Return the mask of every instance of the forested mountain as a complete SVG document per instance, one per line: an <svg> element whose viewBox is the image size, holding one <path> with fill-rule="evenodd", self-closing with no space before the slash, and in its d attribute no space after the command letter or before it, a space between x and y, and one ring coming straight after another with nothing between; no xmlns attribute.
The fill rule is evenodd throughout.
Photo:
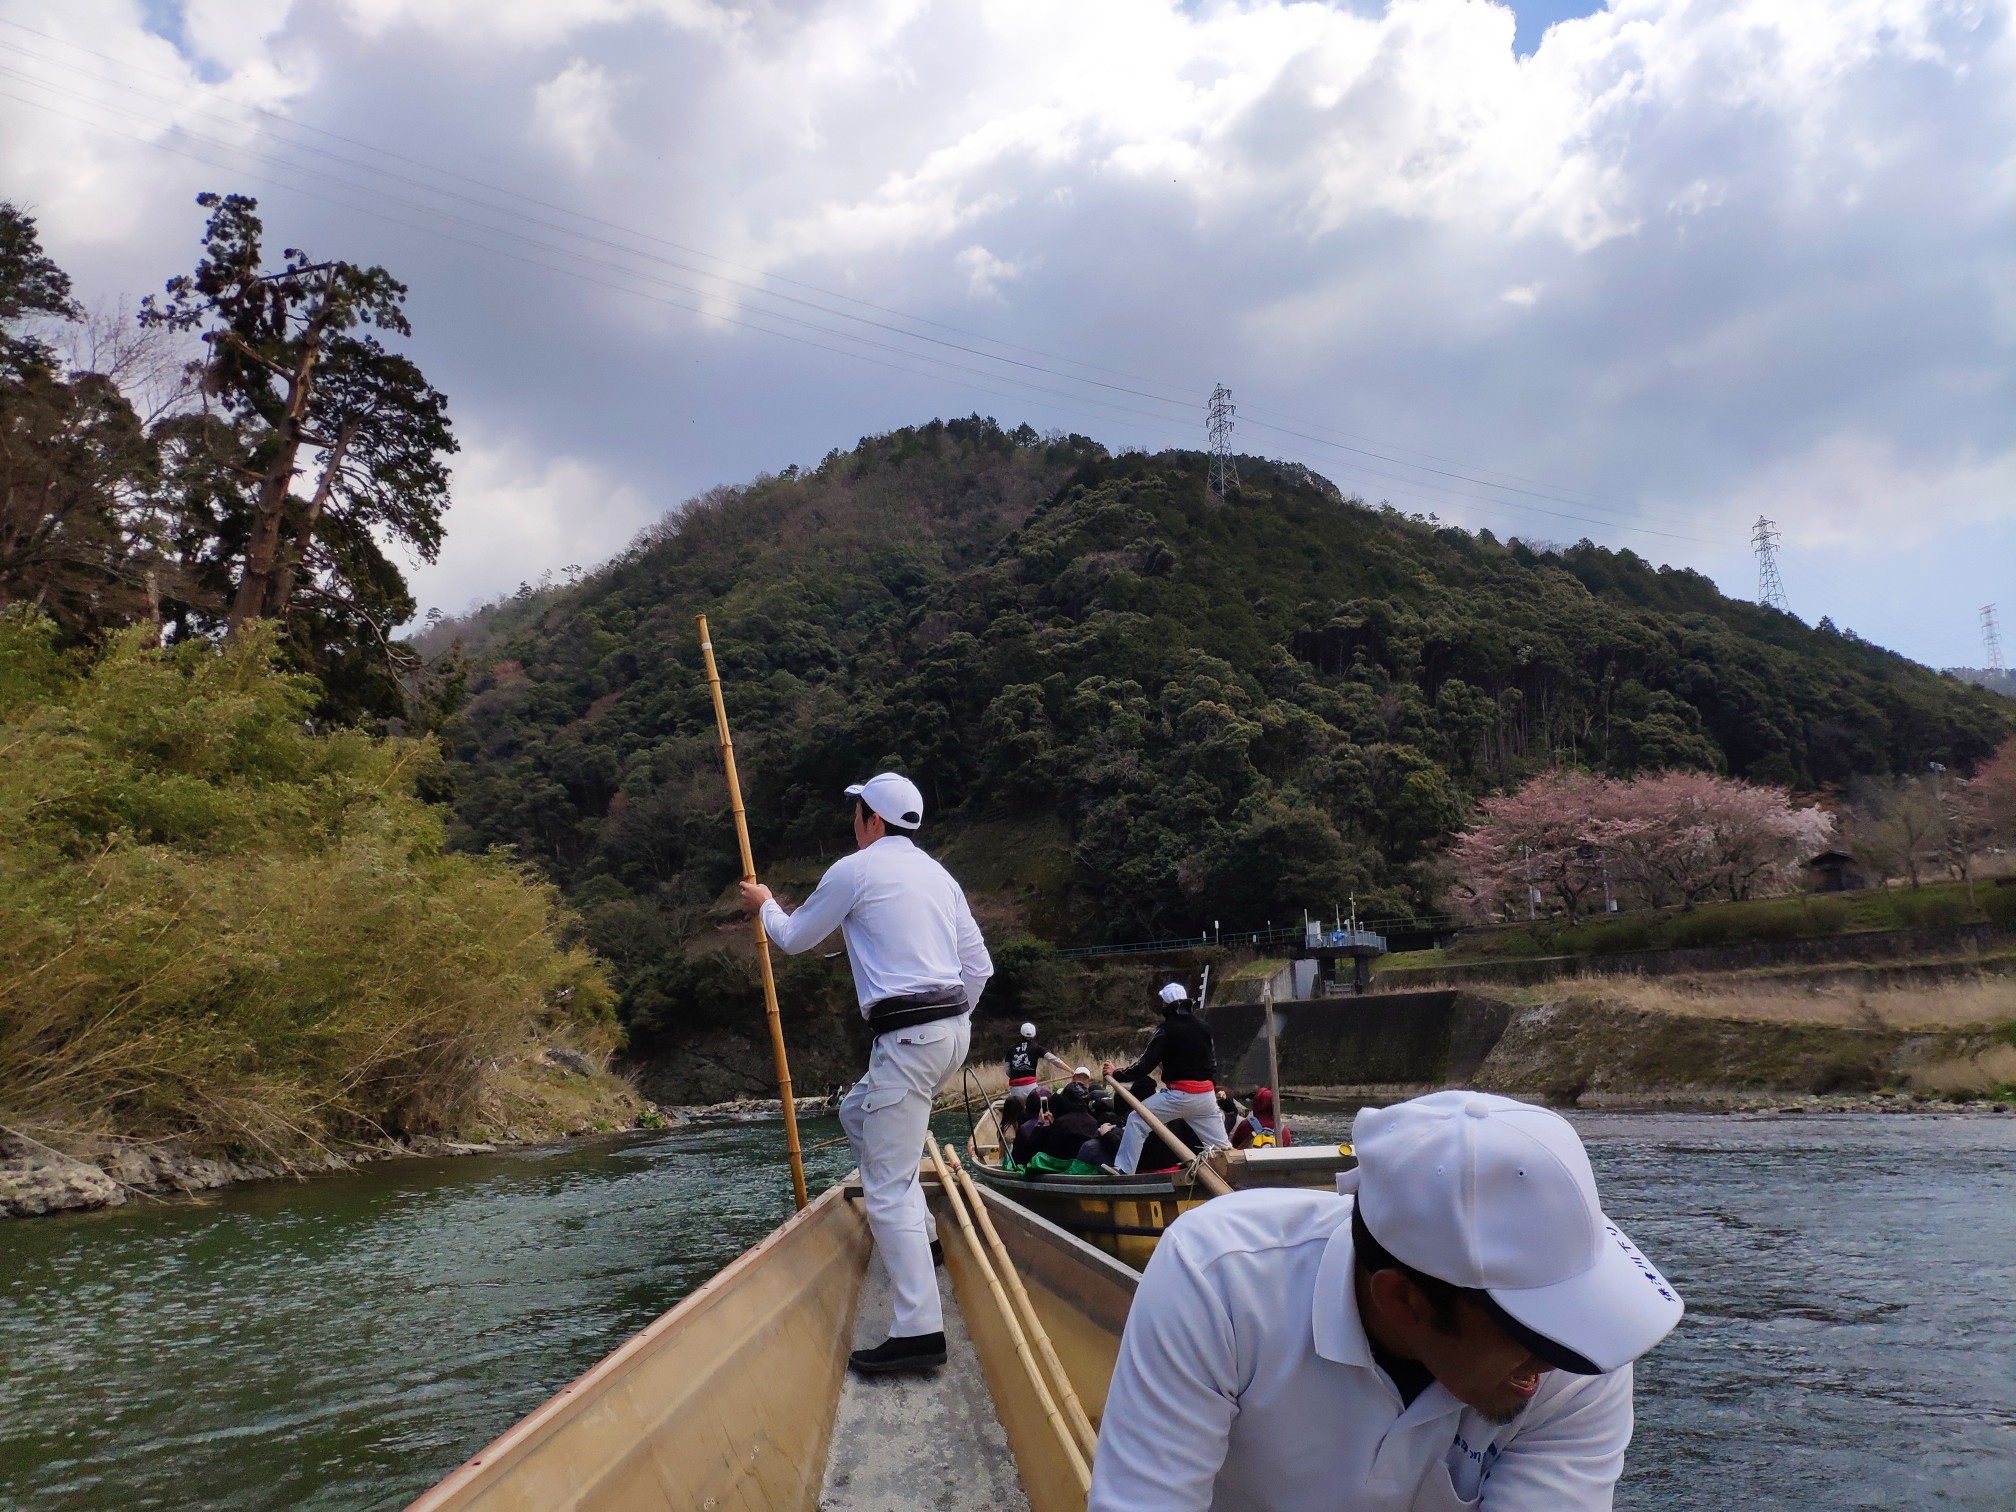
<svg viewBox="0 0 2016 1512"><path fill-rule="evenodd" d="M1812 788L1866 773L1969 767L2016 726L2010 704L1853 637L1721 595L1707 578L1590 545L1545 552L1354 502L1305 469L1242 457L1237 492L1220 504L1198 453L1126 454L974 418L907 429L691 504L578 585L531 590L435 633L434 649L458 637L473 662L470 703L451 728L461 844L513 846L561 879L631 986L631 1014L647 1029L698 991L676 949L737 870L692 615L707 611L731 711L757 851L765 869L849 845L839 789L884 766L912 774L931 803L926 840L987 882L1040 873L1022 908L1051 938L1128 938L1284 920L1355 894L1362 914L1410 913L1440 899L1439 847L1481 794L1555 763L1615 773L1691 767Z"/></svg>

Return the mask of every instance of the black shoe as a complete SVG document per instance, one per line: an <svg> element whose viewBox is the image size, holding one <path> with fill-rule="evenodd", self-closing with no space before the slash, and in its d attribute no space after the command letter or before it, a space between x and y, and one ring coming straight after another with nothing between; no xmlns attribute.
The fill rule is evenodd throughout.
<svg viewBox="0 0 2016 1512"><path fill-rule="evenodd" d="M941 1331L925 1335L890 1337L874 1348L853 1351L848 1359L850 1368L863 1374L929 1370L945 1365L947 1357L945 1334Z"/></svg>
<svg viewBox="0 0 2016 1512"><path fill-rule="evenodd" d="M942 1267L945 1262L945 1257L942 1242L934 1238L930 1243L930 1251L934 1267Z"/></svg>

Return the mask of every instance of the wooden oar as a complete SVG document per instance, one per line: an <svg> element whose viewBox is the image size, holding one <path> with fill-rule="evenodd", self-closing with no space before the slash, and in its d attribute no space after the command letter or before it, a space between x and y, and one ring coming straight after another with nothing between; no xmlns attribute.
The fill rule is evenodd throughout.
<svg viewBox="0 0 2016 1512"><path fill-rule="evenodd" d="M1160 1136L1171 1150L1181 1150L1188 1147L1162 1121L1113 1076L1106 1076L1105 1081L1130 1108L1141 1115L1154 1133ZM1200 1154L1189 1164L1189 1170L1215 1195L1230 1195L1234 1189L1204 1162L1204 1156ZM1053 1053L1046 1052L1046 1057L1068 1071L1074 1070Z"/></svg>
<svg viewBox="0 0 2016 1512"><path fill-rule="evenodd" d="M954 1152L941 1152L956 1179L969 1207L987 1241L1009 1293L1016 1304L1037 1353L1048 1370L1065 1418L1089 1463L1096 1447L1096 1435L1035 1311L1034 1306L972 1178Z"/></svg>
<svg viewBox="0 0 2016 1512"><path fill-rule="evenodd" d="M937 1139L927 1132L926 1152L957 1223L972 1250L1010 1334L1010 1338L1043 1410L1051 1425L1077 1483L1089 1496L1090 1472L1086 1456L1079 1447L1072 1425L1067 1421L1054 1393L1050 1390L1029 1339L988 1252L976 1232L960 1190L949 1175Z"/></svg>
<svg viewBox="0 0 2016 1512"><path fill-rule="evenodd" d="M801 1210L807 1206L808 1196L795 1113L795 1104L768 942L759 912L752 917L776 1076L782 1104L787 1147L796 1207ZM755 881L756 873L720 680L717 672L705 614L696 616L700 647L716 715L719 738L745 881Z"/></svg>

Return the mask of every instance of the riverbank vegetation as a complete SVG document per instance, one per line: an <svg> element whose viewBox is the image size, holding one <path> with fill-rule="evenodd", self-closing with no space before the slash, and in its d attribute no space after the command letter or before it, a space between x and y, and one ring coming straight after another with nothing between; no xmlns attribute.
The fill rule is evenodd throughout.
<svg viewBox="0 0 2016 1512"><path fill-rule="evenodd" d="M599 963L564 939L567 917L552 889L509 860L445 851L441 813L422 796L440 790L442 758L432 742L308 727L317 685L281 670L271 632L256 625L220 645L199 639L156 650L139 630L116 633L100 653L61 652L51 622L15 611L0 617L0 1124L48 1144L75 1144L102 1135L177 1139L289 1164L334 1142L469 1131L498 1095L497 1071L554 1040L601 1060L616 1042L611 993Z"/></svg>

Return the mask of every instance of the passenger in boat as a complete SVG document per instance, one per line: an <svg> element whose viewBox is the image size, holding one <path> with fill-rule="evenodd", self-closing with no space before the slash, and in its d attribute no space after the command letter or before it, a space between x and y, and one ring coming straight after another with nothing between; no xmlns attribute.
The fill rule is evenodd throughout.
<svg viewBox="0 0 2016 1512"><path fill-rule="evenodd" d="M760 915L769 938L789 954L803 953L840 931L873 1043L867 1073L843 1098L839 1116L862 1175L864 1210L892 1286L892 1333L882 1344L852 1353L849 1366L863 1372L931 1369L946 1361L941 1300L935 1275L936 1241L919 1177L919 1162L936 1092L967 1058L972 1012L994 968L958 882L909 838L924 817L922 794L909 779L887 771L849 788L857 850L829 868L810 897L789 915L758 881L740 884L743 908Z"/></svg>
<svg viewBox="0 0 2016 1512"><path fill-rule="evenodd" d="M1033 1118L1023 1124L1016 1140L1014 1155L1016 1163L1025 1168L1050 1172L1067 1171L1079 1160L1080 1152L1088 1139L1096 1141L1098 1130L1090 1115L1081 1109L1059 1108L1054 1100L1044 1100ZM1090 1168L1096 1172L1099 1164L1095 1159Z"/></svg>
<svg viewBox="0 0 2016 1512"><path fill-rule="evenodd" d="M1679 1294L1603 1211L1587 1156L1573 1127L1553 1111L1474 1091L1448 1091L1357 1114L1352 1133L1359 1166L1339 1179L1343 1195L1292 1188L1247 1189L1200 1204L1166 1229L1140 1281L1125 1326L1094 1458L1088 1512L1163 1512L1266 1508L1278 1512L1608 1512L1632 1430L1633 1363L1671 1330L1684 1312Z"/></svg>
<svg viewBox="0 0 2016 1512"><path fill-rule="evenodd" d="M1014 1148L1021 1126L1028 1116L1026 1102L1022 1097L1010 1095L1003 1100L997 1117L1001 1147L1005 1161L1012 1161Z"/></svg>
<svg viewBox="0 0 2016 1512"><path fill-rule="evenodd" d="M1263 1146L1292 1144L1292 1131L1281 1128L1277 1112L1275 1096L1271 1088L1259 1087L1253 1092L1251 1120L1256 1134L1255 1143Z"/></svg>
<svg viewBox="0 0 2016 1512"><path fill-rule="evenodd" d="M1187 990L1181 983L1169 982L1159 992L1164 1018L1138 1061L1117 1071L1110 1060L1103 1063L1104 1074L1129 1081L1160 1069L1164 1089L1141 1101L1166 1124L1181 1119L1191 1127L1205 1150L1230 1147L1215 1095L1215 1048L1210 1029L1193 1015ZM1139 1113L1130 1113L1114 1164L1122 1172L1134 1172L1150 1127Z"/></svg>
<svg viewBox="0 0 2016 1512"><path fill-rule="evenodd" d="M1069 1080L1055 1092L1054 1101L1059 1111L1072 1110L1092 1112L1094 1091L1089 1069L1080 1065L1074 1070Z"/></svg>
<svg viewBox="0 0 2016 1512"><path fill-rule="evenodd" d="M1005 1063L1010 1092L1025 1094L1041 1085L1038 1073L1048 1053L1036 1040L1036 1028L1033 1023L1025 1022L1018 1028L1020 1036L1007 1055Z"/></svg>

